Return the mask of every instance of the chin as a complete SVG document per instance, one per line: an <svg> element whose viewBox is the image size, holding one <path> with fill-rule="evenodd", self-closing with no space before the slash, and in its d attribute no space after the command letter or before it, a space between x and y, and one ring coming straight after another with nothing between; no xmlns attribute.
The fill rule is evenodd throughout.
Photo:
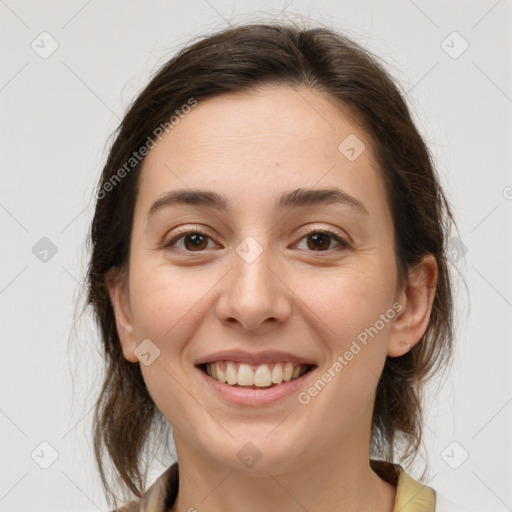
<svg viewBox="0 0 512 512"><path fill-rule="evenodd" d="M243 436L231 431L232 437L227 433L224 437L223 443L213 439L203 443L202 453L208 454L213 462L232 471L249 476L264 476L268 478L268 474L277 474L285 472L292 468L296 470L298 462L304 458L304 452L309 445L304 436L295 436L284 430L280 436L275 433L268 434L275 427L275 423L272 428L255 430L251 429L245 429Z"/></svg>

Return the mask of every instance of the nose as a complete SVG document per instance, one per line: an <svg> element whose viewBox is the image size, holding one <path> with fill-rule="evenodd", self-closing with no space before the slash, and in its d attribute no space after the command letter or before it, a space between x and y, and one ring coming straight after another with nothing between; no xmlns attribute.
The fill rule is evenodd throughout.
<svg viewBox="0 0 512 512"><path fill-rule="evenodd" d="M292 293L286 285L285 281L277 268L271 268L271 259L269 255L269 249L265 248L259 256L253 261L247 260L238 254L234 254L233 267L225 281L222 293L217 303L217 316L223 323L238 324L251 331L268 330L269 327L276 326L286 321L290 317L292 308L290 298Z"/></svg>

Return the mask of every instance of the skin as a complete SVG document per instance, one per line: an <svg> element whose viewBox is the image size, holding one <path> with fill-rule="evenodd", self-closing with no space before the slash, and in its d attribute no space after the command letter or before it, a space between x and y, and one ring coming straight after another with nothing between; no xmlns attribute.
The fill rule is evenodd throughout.
<svg viewBox="0 0 512 512"><path fill-rule="evenodd" d="M437 277L436 260L428 254L410 273L404 287L398 282L393 244L394 228L382 181L375 162L370 137L345 110L317 91L269 85L251 93L225 95L201 101L178 125L161 139L145 158L135 210L128 272L124 280L113 272L108 283L125 359L140 363L133 351L143 339L149 339L160 349L160 355L150 366L140 365L145 382L157 407L172 426L180 468L180 490L173 511L185 512L192 507L207 511L338 510L391 512L396 489L376 475L369 466L370 429L376 387L387 356L398 357L420 340L428 325ZM240 349L249 351L284 350L316 361L318 379L365 329L398 302L403 308L307 405L298 402L296 393L272 405L250 408L230 405L207 388L193 367L198 358L219 350ZM298 188L327 188L336 186L363 202L367 215L345 205L318 205L285 212L274 211L274 201L281 193ZM233 210L231 214L191 205L174 205L146 218L151 205L166 192L182 188L204 189L226 194ZM162 247L179 229L198 228L207 237L198 253L188 237L180 238L172 249ZM328 229L352 244L345 249L331 237L316 252L307 228ZM351 162L337 147L349 134L355 134L367 147L357 159ZM262 254L249 264L235 250L248 235L260 243ZM236 454L250 440L263 456L251 469L242 465Z"/></svg>

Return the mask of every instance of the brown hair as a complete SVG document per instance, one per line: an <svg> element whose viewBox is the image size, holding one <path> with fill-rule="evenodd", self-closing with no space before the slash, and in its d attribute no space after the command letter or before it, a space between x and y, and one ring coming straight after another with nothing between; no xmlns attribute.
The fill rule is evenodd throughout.
<svg viewBox="0 0 512 512"><path fill-rule="evenodd" d="M116 473L116 480L140 498L144 488L141 457L153 427L164 422L145 386L139 365L127 361L123 356L105 280L107 272L112 269L127 270L129 249L138 179L143 160L132 160L133 154L150 140L158 126L163 125L192 98L196 101L222 94L247 91L266 84L305 86L322 93L353 113L374 141L376 158L384 181L394 223L397 266L400 282L405 283L408 270L426 254L433 254L438 264L438 281L429 325L421 341L401 357L387 359L377 387L372 427L371 449L374 456L394 461L399 439L405 441L404 450L398 454L401 463L418 452L422 437L422 388L437 369L446 368L452 357L453 331L452 288L446 256L446 239L453 217L438 180L430 154L412 119L408 108L398 87L373 55L345 36L326 28L304 28L289 23L238 25L203 38L184 48L158 71L129 108L118 129L98 186L96 207L90 234L92 253L88 269L88 302L100 327L106 367L104 381L94 414L94 449L102 481L107 494L113 495L106 476L104 454L105 450Z"/></svg>

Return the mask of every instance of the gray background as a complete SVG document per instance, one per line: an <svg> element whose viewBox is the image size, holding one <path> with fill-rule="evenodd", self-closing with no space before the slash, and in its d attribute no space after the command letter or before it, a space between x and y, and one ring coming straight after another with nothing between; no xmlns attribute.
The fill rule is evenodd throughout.
<svg viewBox="0 0 512 512"><path fill-rule="evenodd" d="M107 140L132 99L159 65L189 38L239 21L309 17L347 33L383 58L394 77L401 83L421 130L431 148L459 224L461 238L452 242L452 263L466 279L468 291L457 281L457 354L453 369L436 395L434 386L426 409L425 448L429 461L428 484L460 505L496 511L512 510L512 400L511 343L512 281L511 277L512 129L511 1L300 1L276 2L219 0L159 1L0 1L1 72L0 77L2 177L0 195L1 250L0 299L2 329L0 427L0 511L50 511L107 510L92 459L91 412L100 382L100 358L96 348L98 337L89 316L78 322L73 317L87 261L85 241L92 214L92 191L106 157ZM154 459L149 479L156 478L172 460L160 455ZM424 462L421 455L410 471L418 477Z"/></svg>

